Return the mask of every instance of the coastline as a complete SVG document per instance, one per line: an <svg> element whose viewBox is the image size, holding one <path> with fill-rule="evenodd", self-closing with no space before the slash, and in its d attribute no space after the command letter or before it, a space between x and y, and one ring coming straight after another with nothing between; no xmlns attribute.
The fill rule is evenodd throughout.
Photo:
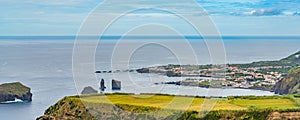
<svg viewBox="0 0 300 120"><path fill-rule="evenodd" d="M208 85L192 85L180 84L181 81L176 81L178 82L168 82L154 83L155 85L164 84L172 85L185 86L193 87L208 88L213 88L228 89L242 89L257 90L266 91L274 93L274 91L275 90L266 88L252 87L248 88L242 87L234 87L228 86L216 87Z"/></svg>

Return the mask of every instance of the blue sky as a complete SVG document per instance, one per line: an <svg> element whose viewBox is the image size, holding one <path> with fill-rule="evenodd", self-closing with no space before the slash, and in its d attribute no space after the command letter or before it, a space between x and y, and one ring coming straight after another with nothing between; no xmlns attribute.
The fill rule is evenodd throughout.
<svg viewBox="0 0 300 120"><path fill-rule="evenodd" d="M134 8L149 4L163 6L171 6L175 9L179 10L188 11L186 14L190 14L196 17L201 17L204 13L210 15L222 35L295 35L300 36L300 0L218 0L197 0L197 2L204 10L193 7L196 5L182 4L177 4L182 2L182 0L174 0L167 2L159 2L151 0L140 0L139 2L119 0L109 0L105 2L110 2L110 6L104 6L98 5L104 1L100 0L1 0L0 9L0 36L29 35L76 35L82 23L92 10L97 7L107 14L116 14L126 8ZM143 11L131 16L129 16L112 27L108 34L117 35L122 26L130 26L130 24L151 21L158 21L162 24L168 24L176 26L175 29L184 29L184 25L174 19L169 19L170 16L160 12ZM185 34L193 34L193 32L185 29Z"/></svg>

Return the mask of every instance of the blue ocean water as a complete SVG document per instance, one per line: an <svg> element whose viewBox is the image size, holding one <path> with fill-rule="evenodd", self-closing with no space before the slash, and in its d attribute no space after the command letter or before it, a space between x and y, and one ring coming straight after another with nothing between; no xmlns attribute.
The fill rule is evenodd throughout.
<svg viewBox="0 0 300 120"><path fill-rule="evenodd" d="M39 38L32 40L29 37L28 40L11 38L0 39L0 83L19 81L32 88L33 100L31 103L0 104L0 117L9 120L32 120L43 114L46 109L65 96L77 94L77 88L73 80L72 67L72 56L74 40L70 38L58 39L53 40L49 38L45 39ZM300 39L296 38L291 39L284 38L280 39L260 38L231 39L229 38L224 40L224 45L226 49L227 63L245 63L263 60L278 60L300 50ZM162 64L177 63L176 56L166 49L160 46L150 45L135 52L129 62L129 68L134 68L145 67ZM123 92L155 92L179 94L189 94L191 90L197 89L199 95L202 95L201 91L207 91L207 89L195 88L189 88L184 92L178 92L178 86L157 86L158 90L149 89L153 82L157 82L160 78L168 80L176 80L176 78L157 77L157 75L142 75L135 73L130 74L134 79L133 84L124 84ZM102 70L110 69L111 65L111 55L117 42L116 40L104 40L100 42L95 54L96 66L96 70ZM209 52L204 41L190 40L192 46L195 50L201 64L210 64ZM235 89L222 90L222 95L272 95L273 93L255 90ZM113 75L97 75L98 78L112 79ZM128 64L121 58L117 64ZM125 43L139 42L139 38L134 40L130 40ZM173 40L168 40L169 44L178 44ZM98 87L98 85L92 85L90 86Z"/></svg>

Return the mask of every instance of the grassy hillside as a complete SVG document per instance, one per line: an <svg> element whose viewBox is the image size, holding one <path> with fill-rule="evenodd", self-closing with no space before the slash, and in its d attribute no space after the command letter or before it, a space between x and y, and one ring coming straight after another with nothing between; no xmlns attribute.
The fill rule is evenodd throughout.
<svg viewBox="0 0 300 120"><path fill-rule="evenodd" d="M237 66L241 68L248 68L255 67L272 66L281 66L284 68L272 68L261 70L263 73L275 71L275 72L286 73L292 68L300 65L300 51L299 51L285 58L279 60L269 61L262 61L254 62L247 64L232 64L233 66Z"/></svg>
<svg viewBox="0 0 300 120"><path fill-rule="evenodd" d="M275 112L284 113L294 112L300 115L299 98L292 95L286 96L266 96L258 97L254 96L242 97L212 98L216 103L212 110L203 118L198 115L205 111L200 111L205 98L199 97L194 98L192 97L165 95L137 95L115 94L99 95L101 94L95 94L91 95L66 97L51 107L46 111L44 116L39 119L44 120L47 118L83 119L129 119L199 119L208 119L212 120L225 119L265 119Z"/></svg>
<svg viewBox="0 0 300 120"><path fill-rule="evenodd" d="M290 70L289 70L287 75L284 79L279 81L276 85L275 88L275 92L281 94L299 94L300 92L300 67L296 67L294 68Z"/></svg>
<svg viewBox="0 0 300 120"><path fill-rule="evenodd" d="M290 75L295 74L300 74L300 67L296 67L294 68L290 70L289 70L288 74Z"/></svg>
<svg viewBox="0 0 300 120"><path fill-rule="evenodd" d="M179 103L168 108L179 110L185 110L184 107L188 105L188 110L194 111L198 111L202 108L201 107L204 102L205 98L198 98L179 96L156 95L101 95L94 95L92 96L82 97L81 101L91 103L104 103L121 104L125 104L137 106L145 106L161 108L167 107L171 102L175 102ZM228 99L229 98L221 98L216 100L216 103L212 110L245 110L252 106L256 106L256 108L260 109L269 108L280 109L293 108L297 108L297 106L295 102L290 100L288 97L282 96L275 96L270 98L266 97L257 97L257 99L243 98L238 98L240 97Z"/></svg>

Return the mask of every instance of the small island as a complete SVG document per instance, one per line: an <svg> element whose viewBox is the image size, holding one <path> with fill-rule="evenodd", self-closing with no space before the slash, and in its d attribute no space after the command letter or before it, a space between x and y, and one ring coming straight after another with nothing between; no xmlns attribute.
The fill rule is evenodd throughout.
<svg viewBox="0 0 300 120"><path fill-rule="evenodd" d="M28 102L32 101L32 94L29 87L25 86L19 82L15 82L13 83L7 83L0 85L0 103L12 102L19 101L24 102Z"/></svg>

